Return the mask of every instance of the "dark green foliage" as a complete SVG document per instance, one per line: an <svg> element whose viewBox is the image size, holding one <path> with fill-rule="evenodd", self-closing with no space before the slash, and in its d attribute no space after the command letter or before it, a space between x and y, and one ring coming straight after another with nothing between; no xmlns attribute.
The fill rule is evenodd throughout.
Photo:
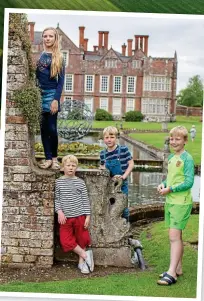
<svg viewBox="0 0 204 301"><path fill-rule="evenodd" d="M36 87L35 76L35 70L32 59L31 52L31 45L27 29L28 25L27 16L24 14L14 13L9 15L9 34L11 35L13 40L21 40L23 50L26 52L28 68L28 76L27 81L24 86L19 89L15 91L13 96L16 103L21 110L27 121L29 129L32 134L35 134L39 132L39 128L41 112L41 96L40 91L38 87Z"/></svg>
<svg viewBox="0 0 204 301"><path fill-rule="evenodd" d="M140 111L130 111L126 113L125 116L125 121L141 121L143 118L144 117Z"/></svg>
<svg viewBox="0 0 204 301"><path fill-rule="evenodd" d="M24 116L26 117L28 124L29 129L31 133L35 134L39 132L39 128L41 112L41 97L39 88L38 88L31 83L32 84L26 84L26 86L14 92L14 98L16 103L21 109Z"/></svg>
<svg viewBox="0 0 204 301"><path fill-rule="evenodd" d="M102 121L112 121L113 119L113 118L111 114L105 110L101 109L97 109L96 112L95 116L95 120Z"/></svg>
<svg viewBox="0 0 204 301"><path fill-rule="evenodd" d="M178 104L190 107L202 107L203 105L203 86L201 78L199 75L196 75L189 79L189 81L187 87L179 92L179 95L177 96Z"/></svg>

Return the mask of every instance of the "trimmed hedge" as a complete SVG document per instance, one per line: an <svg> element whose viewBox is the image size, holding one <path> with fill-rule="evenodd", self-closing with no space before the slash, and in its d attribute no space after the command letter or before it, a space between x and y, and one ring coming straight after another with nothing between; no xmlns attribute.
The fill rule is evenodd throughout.
<svg viewBox="0 0 204 301"><path fill-rule="evenodd" d="M113 120L113 116L108 112L105 110L101 109L97 109L95 115L95 120L102 121L111 121Z"/></svg>
<svg viewBox="0 0 204 301"><path fill-rule="evenodd" d="M141 121L144 117L140 111L130 111L126 113L125 116L125 121L139 121L137 122Z"/></svg>

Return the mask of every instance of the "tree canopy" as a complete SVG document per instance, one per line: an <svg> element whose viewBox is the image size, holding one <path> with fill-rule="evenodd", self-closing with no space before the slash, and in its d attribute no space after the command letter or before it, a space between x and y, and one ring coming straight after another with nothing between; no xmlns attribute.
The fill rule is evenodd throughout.
<svg viewBox="0 0 204 301"><path fill-rule="evenodd" d="M203 85L201 77L198 75L196 75L189 79L189 80L188 84L186 88L181 90L177 96L177 102L178 104L187 106L192 107L199 107L203 106Z"/></svg>

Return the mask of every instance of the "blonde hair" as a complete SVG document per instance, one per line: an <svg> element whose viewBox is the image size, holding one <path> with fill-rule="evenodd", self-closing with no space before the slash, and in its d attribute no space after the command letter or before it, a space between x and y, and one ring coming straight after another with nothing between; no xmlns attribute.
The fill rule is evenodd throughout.
<svg viewBox="0 0 204 301"><path fill-rule="evenodd" d="M107 134L117 136L118 135L118 131L116 127L110 126L106 127L103 131L103 136L105 136Z"/></svg>
<svg viewBox="0 0 204 301"><path fill-rule="evenodd" d="M76 156L72 155L67 155L63 157L62 162L62 168L64 168L64 164L65 165L67 161L69 161L76 164L78 167L78 160Z"/></svg>
<svg viewBox="0 0 204 301"><path fill-rule="evenodd" d="M171 137L175 135L183 136L183 137L186 141L188 138L188 129L187 131L186 127L182 126L177 126L173 128L169 131L171 132L169 133Z"/></svg>
<svg viewBox="0 0 204 301"><path fill-rule="evenodd" d="M59 40L59 36L58 32L55 28L51 27L48 27L43 30L42 36L42 38L45 32L46 31L51 30L54 32L55 36L55 41L52 47L52 55L51 72L50 77L52 78L56 76L61 73L63 59L62 54L60 51ZM43 40L43 46L45 51L45 49L44 42Z"/></svg>
<svg viewBox="0 0 204 301"><path fill-rule="evenodd" d="M192 125L193 128L195 128L195 125Z"/></svg>

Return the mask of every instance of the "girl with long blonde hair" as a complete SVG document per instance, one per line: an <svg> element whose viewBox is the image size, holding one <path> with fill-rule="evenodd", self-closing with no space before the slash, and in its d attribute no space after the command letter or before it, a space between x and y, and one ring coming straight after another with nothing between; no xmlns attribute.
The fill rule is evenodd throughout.
<svg viewBox="0 0 204 301"><path fill-rule="evenodd" d="M36 75L41 92L42 102L42 109L41 132L41 137L44 149L45 157L45 162L39 165L41 168L46 169L50 167L53 169L57 169L60 168L57 158L58 141L57 124L57 115L60 110L60 100L64 83L65 68L62 55L60 51L59 40L59 36L58 32L55 28L51 27L46 27L43 31L42 35L44 51L42 53L37 63Z"/></svg>

